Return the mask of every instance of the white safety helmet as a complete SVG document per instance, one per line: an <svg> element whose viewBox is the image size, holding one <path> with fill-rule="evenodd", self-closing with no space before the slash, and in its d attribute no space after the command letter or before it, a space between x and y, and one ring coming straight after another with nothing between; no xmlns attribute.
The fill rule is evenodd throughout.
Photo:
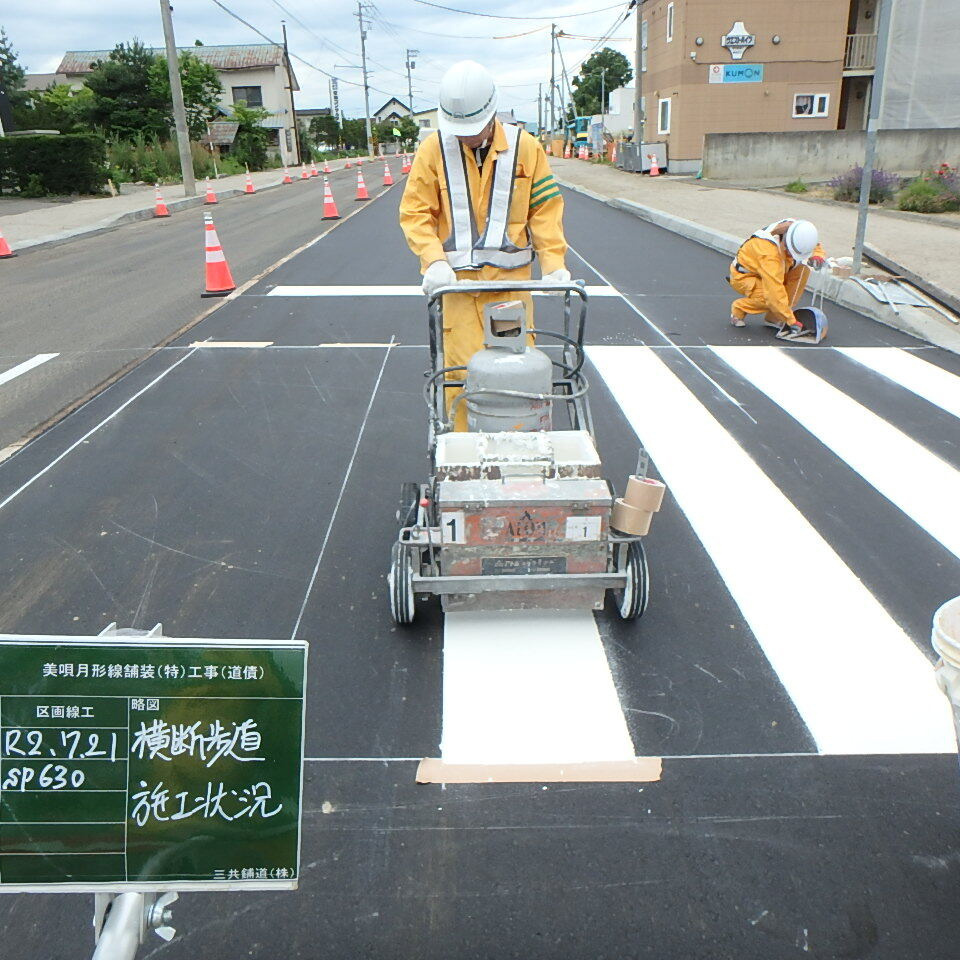
<svg viewBox="0 0 960 960"><path fill-rule="evenodd" d="M796 261L803 263L810 257L818 243L818 232L816 228L811 222L802 219L791 222L784 235L785 243L790 254Z"/></svg>
<svg viewBox="0 0 960 960"><path fill-rule="evenodd" d="M445 73L440 83L439 96L439 127L441 134L470 137L479 134L495 115L497 102L497 89L492 76L486 68L472 60L465 60L457 63Z"/></svg>

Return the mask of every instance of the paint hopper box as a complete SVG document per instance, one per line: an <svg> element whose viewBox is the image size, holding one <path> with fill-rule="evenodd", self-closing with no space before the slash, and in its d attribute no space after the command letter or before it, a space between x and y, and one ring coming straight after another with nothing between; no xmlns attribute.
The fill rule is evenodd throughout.
<svg viewBox="0 0 960 960"><path fill-rule="evenodd" d="M602 474L600 459L589 433L582 431L517 432L494 433L448 433L437 437L436 470L438 480L500 479L506 476L528 475L551 478L600 478Z"/></svg>

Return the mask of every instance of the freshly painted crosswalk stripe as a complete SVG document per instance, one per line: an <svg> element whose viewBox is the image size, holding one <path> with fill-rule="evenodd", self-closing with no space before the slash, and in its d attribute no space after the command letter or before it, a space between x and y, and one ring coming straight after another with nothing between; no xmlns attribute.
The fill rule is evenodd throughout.
<svg viewBox="0 0 960 960"><path fill-rule="evenodd" d="M710 347L721 359L780 406L878 491L956 556L960 558L960 510L958 506L960 472L907 435L791 358L788 353L775 347L716 347Z"/></svg>
<svg viewBox="0 0 960 960"><path fill-rule="evenodd" d="M823 754L950 753L956 746L948 703L935 684L932 667L920 650L810 523L657 355L646 347L588 347L587 352L658 468L670 491L695 532ZM785 591L778 586L794 571L805 571L801 583Z"/></svg>
<svg viewBox="0 0 960 960"><path fill-rule="evenodd" d="M265 296L276 297L400 297L423 297L421 286L416 285L285 285L273 287ZM620 293L614 288L605 284L585 287L588 297L617 297ZM536 297L550 295L537 293Z"/></svg>
<svg viewBox="0 0 960 960"><path fill-rule="evenodd" d="M28 360L0 373L0 385L4 384L50 360L59 356L59 353L44 353L35 356Z"/></svg>
<svg viewBox="0 0 960 960"><path fill-rule="evenodd" d="M452 764L580 763L602 761L633 761L634 750L593 615L590 611L524 611L447 613L444 628L442 760Z"/></svg>
<svg viewBox="0 0 960 960"><path fill-rule="evenodd" d="M836 349L840 352L955 416L960 417L960 378L936 365L928 362L915 353L897 348L885 347L849 347Z"/></svg>

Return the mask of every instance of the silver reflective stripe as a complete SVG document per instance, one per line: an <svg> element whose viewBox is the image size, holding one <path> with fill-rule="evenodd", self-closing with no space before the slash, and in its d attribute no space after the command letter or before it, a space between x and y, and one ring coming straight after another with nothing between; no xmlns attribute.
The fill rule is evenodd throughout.
<svg viewBox="0 0 960 960"><path fill-rule="evenodd" d="M487 215L487 224L483 237L478 238L469 192L463 151L458 139L453 136L442 137L440 142L447 182L451 214L451 234L443 244L448 262L454 270L475 269L487 265L510 269L521 267L532 262L534 255L528 234L527 245L521 248L511 242L508 235L509 215L515 178L518 144L520 133L519 127L511 124L503 124L507 140L507 149L498 154L495 161L494 175Z"/></svg>

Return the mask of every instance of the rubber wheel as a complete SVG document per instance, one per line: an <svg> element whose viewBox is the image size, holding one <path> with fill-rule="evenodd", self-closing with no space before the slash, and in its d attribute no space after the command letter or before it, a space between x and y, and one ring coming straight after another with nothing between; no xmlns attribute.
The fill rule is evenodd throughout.
<svg viewBox="0 0 960 960"><path fill-rule="evenodd" d="M622 620L633 620L643 615L647 607L649 599L649 572L644 549L641 540L631 540L627 544L618 546L618 569L624 569L627 579L624 589L612 591Z"/></svg>
<svg viewBox="0 0 960 960"><path fill-rule="evenodd" d="M415 525L417 520L420 497L420 485L413 482L406 482L401 485L400 498L396 518L401 529Z"/></svg>
<svg viewBox="0 0 960 960"><path fill-rule="evenodd" d="M400 625L405 625L413 622L415 614L415 600L413 588L413 569L409 549L405 549L398 541L392 545L391 564L387 579L391 613L395 622Z"/></svg>

